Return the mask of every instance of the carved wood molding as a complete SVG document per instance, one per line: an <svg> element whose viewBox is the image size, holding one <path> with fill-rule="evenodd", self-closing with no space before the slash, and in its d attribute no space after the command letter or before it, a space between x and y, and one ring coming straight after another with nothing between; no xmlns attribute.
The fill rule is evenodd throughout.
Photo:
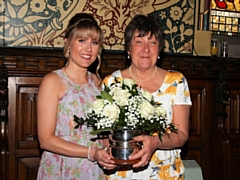
<svg viewBox="0 0 240 180"><path fill-rule="evenodd" d="M6 67L3 65L5 64L1 65L0 66L0 122L2 121L6 122L7 120L8 114L7 116L8 99L8 75Z"/></svg>
<svg viewBox="0 0 240 180"><path fill-rule="evenodd" d="M65 57L63 57L61 49L55 50L40 49L8 48L0 48L0 65L4 64L8 70L9 76L42 76L48 72L63 67L66 61ZM170 55L166 55L161 57L161 59L158 65L166 69L176 70L180 71L189 78L193 77L196 78L212 78L210 77L218 78L219 72L225 71L227 76L231 76L231 78L238 78L237 75L240 75L240 59L234 58L222 58L218 57L216 58L200 56L192 56ZM102 63L101 67L100 72L103 77L108 74L118 69L122 69L127 67L126 57L124 52L118 51L104 51L102 55Z"/></svg>
<svg viewBox="0 0 240 180"><path fill-rule="evenodd" d="M225 173L226 168L228 172L229 167L220 168L224 162L226 164L231 164L230 160L233 157L225 157L226 152L233 151L229 144L236 144L236 155L239 151L239 131L236 131L238 124L240 84L240 59L184 56L176 55L166 55L161 57L161 61L157 64L166 69L170 69L180 71L186 76L191 87L191 94L193 101L193 106L191 113L190 123L191 129L191 137L182 151L188 158L197 160L200 164L207 179L215 179L211 177L222 177L222 174L218 175L219 171ZM0 136L0 143L4 144L1 149L3 153L0 157L0 161L4 165L0 171L0 179L9 179L4 177L4 173L9 174L14 174L16 169L20 172L28 173L31 176L36 169L39 161L39 156L36 127L36 95L38 86L43 76L50 71L60 68L65 65L65 59L62 54L62 50L54 50L7 48L0 48L0 66L4 66L5 70L8 74L9 100L9 119L8 123L2 122L0 128L2 133ZM216 117L215 106L217 103L213 98L218 98L220 104L224 99L220 93L215 97L214 90L226 80L229 91L231 102L228 114L233 114L232 119L228 119L217 123ZM102 57L101 75L104 76L113 72L113 71L127 67L126 56L123 52L105 51ZM220 132L219 125L227 127L223 122L230 123L227 133ZM223 139L222 134L226 135L227 141L230 137L230 143L226 143L225 139ZM224 87L222 86L217 93L223 92ZM237 141L233 141L231 137L233 134ZM235 153L228 153L229 156ZM223 74L223 79L219 78ZM218 172L214 169L220 169ZM229 158L229 162L225 162Z"/></svg>
<svg viewBox="0 0 240 180"><path fill-rule="evenodd" d="M6 164L8 161L7 157L8 153L8 141L6 140L8 135L7 123L8 119L8 103L9 105L8 98L8 80L7 82L8 76L6 67L2 64L1 66L0 64L0 153L1 151L0 159L0 163L1 167L0 170L0 179L5 179L5 174Z"/></svg>

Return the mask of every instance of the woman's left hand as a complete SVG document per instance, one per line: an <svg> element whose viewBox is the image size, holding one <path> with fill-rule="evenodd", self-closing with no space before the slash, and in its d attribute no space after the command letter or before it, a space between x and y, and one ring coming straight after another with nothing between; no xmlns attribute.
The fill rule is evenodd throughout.
<svg viewBox="0 0 240 180"><path fill-rule="evenodd" d="M144 135L140 136L134 137L134 141L135 140L139 142L142 142L143 144L142 148L139 152L135 154L130 156L129 158L132 160L133 159L142 159L139 162L133 165L134 168L141 167L148 165L149 162L152 156L156 149L159 145L159 140L158 136L151 136Z"/></svg>
<svg viewBox="0 0 240 180"><path fill-rule="evenodd" d="M115 163L111 158L111 157L107 151L107 147L106 149L96 149L94 153L94 158L103 169L109 169L107 170L115 169L117 167Z"/></svg>

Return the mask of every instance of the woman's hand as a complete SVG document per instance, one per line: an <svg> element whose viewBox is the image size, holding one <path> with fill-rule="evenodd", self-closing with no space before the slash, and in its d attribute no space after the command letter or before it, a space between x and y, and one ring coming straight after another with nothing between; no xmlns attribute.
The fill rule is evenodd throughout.
<svg viewBox="0 0 240 180"><path fill-rule="evenodd" d="M149 162L153 154L159 145L160 141L158 137L159 136L151 136L144 135L140 136L134 137L134 141L135 140L139 142L142 142L143 144L142 148L139 152L135 154L130 156L130 159L142 159L139 162L133 165L134 168L141 167L148 165Z"/></svg>
<svg viewBox="0 0 240 180"><path fill-rule="evenodd" d="M96 160L100 166L102 166L103 169L109 169L107 170L115 169L117 167L114 161L110 159L112 158L111 157L108 152L108 148L104 148L106 149L97 149L93 150L92 154L94 155L92 156L94 160Z"/></svg>

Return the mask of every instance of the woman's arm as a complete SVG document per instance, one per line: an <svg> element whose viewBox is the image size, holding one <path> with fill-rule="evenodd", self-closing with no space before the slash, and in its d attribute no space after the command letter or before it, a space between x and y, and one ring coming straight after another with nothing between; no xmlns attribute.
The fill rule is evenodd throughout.
<svg viewBox="0 0 240 180"><path fill-rule="evenodd" d="M43 79L39 88L38 94L37 111L37 122L38 136L41 148L58 154L75 157L87 157L88 148L83 146L68 142L56 136L55 137L55 132L57 117L56 118L57 112L58 99L66 92L67 88L60 77L54 73L46 75Z"/></svg>
<svg viewBox="0 0 240 180"><path fill-rule="evenodd" d="M173 118L172 122L178 129L177 133L172 132L168 135L164 135L162 138L162 142L158 136L139 136L135 138L134 139L138 141L142 141L143 143L143 149L136 154L131 156L131 159L136 159L141 158L141 161L134 165L134 167L140 167L148 164L149 161L152 155L155 151L157 149L172 149L182 147L188 139L188 128L190 109L190 105L174 105L173 108Z"/></svg>
<svg viewBox="0 0 240 180"><path fill-rule="evenodd" d="M55 133L57 118L57 110L58 100L63 96L67 89L66 85L63 83L61 78L55 73L52 73L46 76L45 76L39 88L38 97L37 108L37 118L38 118L37 122L38 136L41 148L55 153L60 154L71 157L86 158L90 155L92 161L97 161L101 166L105 166L109 169L112 169L116 167L113 163L115 163L110 159L110 155L103 149L99 149L92 147L90 150L89 147L83 146L69 142L56 136L55 137ZM107 146L107 141L104 141L103 147Z"/></svg>
<svg viewBox="0 0 240 180"><path fill-rule="evenodd" d="M175 132L173 132L168 135L163 136L162 141L159 142L157 148L160 149L170 149L182 147L188 139L189 133L189 121L190 109L190 105L174 105L173 108L173 118L172 122L178 130L175 134Z"/></svg>

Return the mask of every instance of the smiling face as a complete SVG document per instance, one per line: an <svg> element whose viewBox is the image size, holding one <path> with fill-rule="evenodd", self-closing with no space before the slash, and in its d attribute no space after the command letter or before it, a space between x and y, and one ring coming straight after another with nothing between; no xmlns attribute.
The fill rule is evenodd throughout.
<svg viewBox="0 0 240 180"><path fill-rule="evenodd" d="M71 41L69 45L70 54L69 55L69 61L71 61L78 65L79 66L85 68L89 67L96 59L98 55L99 51L100 48L99 43L96 38L97 37L92 36L88 36L86 37L79 37L74 40Z"/></svg>
<svg viewBox="0 0 240 180"><path fill-rule="evenodd" d="M130 47L128 52L130 55L132 60L132 64L142 70L147 69L152 67L156 65L159 50L159 46L158 41L155 37L154 35L150 36L150 33L142 37L139 37L139 35L138 31L135 31L131 41Z"/></svg>
<svg viewBox="0 0 240 180"><path fill-rule="evenodd" d="M64 37L64 41L65 43L63 52L65 57L69 59L68 60L67 64L74 64L80 67L86 68L90 66L97 58L98 60L98 66L96 69L96 74L100 66L101 62L101 54L103 43L103 33L100 27L94 19L93 17L88 14L82 13L78 13L80 14L77 14L70 20L68 25L65 31Z"/></svg>

